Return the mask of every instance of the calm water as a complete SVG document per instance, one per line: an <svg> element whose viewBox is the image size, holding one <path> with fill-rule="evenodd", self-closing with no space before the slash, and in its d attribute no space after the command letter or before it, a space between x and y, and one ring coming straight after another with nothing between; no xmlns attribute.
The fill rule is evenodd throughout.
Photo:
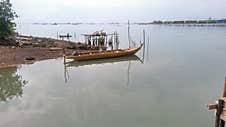
<svg viewBox="0 0 226 127"><path fill-rule="evenodd" d="M145 29L151 41L146 45L145 56L143 60L143 51L139 51L136 55L128 58L123 58L77 63L70 63L64 66L62 58L38 62L32 65L23 65L18 68L13 68L0 70L0 127L105 127L208 127L214 126L214 112L207 111L206 104L214 102L220 95L226 70L226 31L225 27L194 27L172 26L139 26L133 25L131 30L132 36L137 41L141 40L141 29ZM126 26L120 25L90 25L68 26L55 26L25 25L18 30L24 34L51 37L56 37L56 33L61 31L70 32L76 32L77 36L81 33L91 32L96 30L103 29L109 33L115 31L119 32L121 40L120 47L126 47L127 43ZM77 37L76 41L83 38Z"/></svg>

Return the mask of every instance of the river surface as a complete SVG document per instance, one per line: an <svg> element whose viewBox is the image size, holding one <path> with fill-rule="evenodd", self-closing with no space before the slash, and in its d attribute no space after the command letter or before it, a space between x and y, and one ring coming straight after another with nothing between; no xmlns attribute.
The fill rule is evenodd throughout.
<svg viewBox="0 0 226 127"><path fill-rule="evenodd" d="M214 111L208 111L206 105L213 102L221 96L224 81L226 60L226 27L200 27L178 26L167 26L155 25L145 26L131 25L131 35L134 40L139 42L142 38L142 30L146 29L146 48L139 51L135 56L104 60L81 62L75 62L64 65L62 58L37 62L31 65L23 65L17 68L0 69L0 127L210 127L214 126ZM81 33L87 33L103 29L108 33L116 31L120 34L120 47L124 48L128 46L126 25L108 25L104 24L94 25L36 25L28 24L26 25L20 25L18 31L22 34L56 38L57 33L64 34L68 32L75 34L73 40L82 40Z"/></svg>

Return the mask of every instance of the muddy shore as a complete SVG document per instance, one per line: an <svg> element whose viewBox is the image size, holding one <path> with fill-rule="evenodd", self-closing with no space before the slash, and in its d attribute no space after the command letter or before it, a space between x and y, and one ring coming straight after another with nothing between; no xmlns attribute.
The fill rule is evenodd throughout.
<svg viewBox="0 0 226 127"><path fill-rule="evenodd" d="M63 49L65 50L66 54L71 54L74 50L78 50L83 51L88 50L87 46L81 43L70 42L66 41L53 39L49 38L45 38L26 36L19 36L21 37L17 37L17 40L20 44L17 46L1 46L0 44L0 68L4 68L8 67L17 66L23 64L31 64L37 61L45 60L50 59L55 59L61 57L63 57L64 53Z"/></svg>
<svg viewBox="0 0 226 127"><path fill-rule="evenodd" d="M50 59L55 59L63 56L63 51L59 49L55 50L53 50L50 48L44 48L40 47L30 48L12 47L10 47L0 46L0 68L10 67L15 66L22 64L30 64L35 62L38 61ZM34 60L28 60L25 58L34 58ZM67 50L67 54L68 53L72 52L72 50Z"/></svg>

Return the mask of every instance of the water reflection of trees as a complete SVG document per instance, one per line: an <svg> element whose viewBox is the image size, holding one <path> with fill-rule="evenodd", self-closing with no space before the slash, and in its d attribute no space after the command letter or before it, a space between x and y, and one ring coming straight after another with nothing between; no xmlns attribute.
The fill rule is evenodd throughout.
<svg viewBox="0 0 226 127"><path fill-rule="evenodd" d="M22 97L23 91L23 89L22 89L27 83L27 81L23 80L21 76L16 73L17 72L17 68L15 67L11 67L13 68L0 69L0 102L2 101L6 101L14 98L15 97Z"/></svg>

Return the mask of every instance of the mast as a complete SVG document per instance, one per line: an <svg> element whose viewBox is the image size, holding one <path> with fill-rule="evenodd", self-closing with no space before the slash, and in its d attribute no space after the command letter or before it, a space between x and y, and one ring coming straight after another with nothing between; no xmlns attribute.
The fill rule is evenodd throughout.
<svg viewBox="0 0 226 127"><path fill-rule="evenodd" d="M128 36L129 48L131 48L131 44L130 35L130 23L128 19Z"/></svg>
<svg viewBox="0 0 226 127"><path fill-rule="evenodd" d="M143 62L145 57L145 53L146 49L145 51L146 47L146 43L145 30L143 28L143 45L144 43L143 52Z"/></svg>

